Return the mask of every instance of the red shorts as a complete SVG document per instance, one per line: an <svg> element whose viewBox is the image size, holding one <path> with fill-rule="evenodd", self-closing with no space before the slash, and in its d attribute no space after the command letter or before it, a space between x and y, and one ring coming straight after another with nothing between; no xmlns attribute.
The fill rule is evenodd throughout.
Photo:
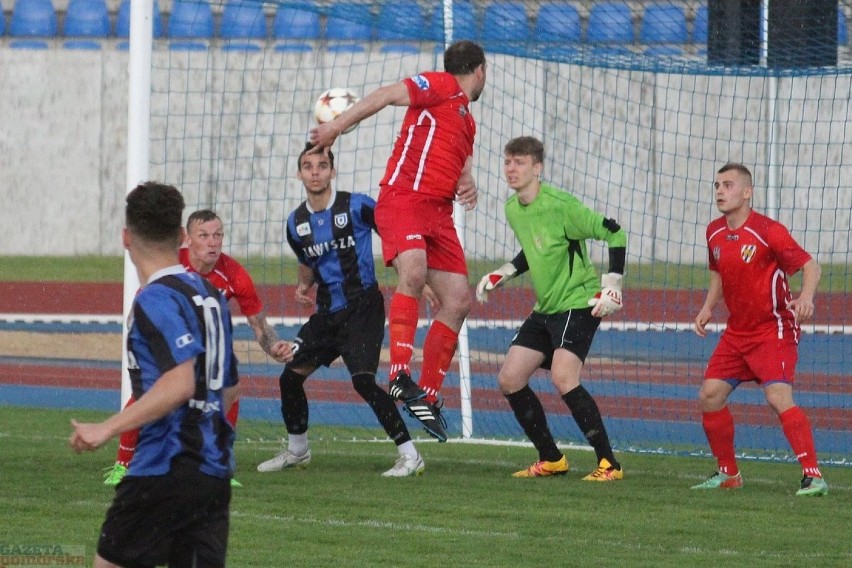
<svg viewBox="0 0 852 568"><path fill-rule="evenodd" d="M391 266L394 259L403 251L417 249L426 250L428 268L443 271L467 275L467 268L464 254L453 221L453 201L443 198L419 193L414 191L383 188L378 198L375 210L375 220L382 243L383 256L386 266Z"/></svg>
<svg viewBox="0 0 852 568"><path fill-rule="evenodd" d="M745 337L723 332L719 343L710 358L705 373L705 379L716 379L744 381L756 381L760 384L775 382L793 383L798 359L798 344L792 337L780 339L774 336Z"/></svg>

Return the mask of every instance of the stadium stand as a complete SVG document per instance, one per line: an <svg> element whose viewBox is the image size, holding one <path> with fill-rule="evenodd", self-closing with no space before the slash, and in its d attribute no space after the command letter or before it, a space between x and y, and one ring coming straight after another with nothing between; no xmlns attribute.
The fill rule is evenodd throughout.
<svg viewBox="0 0 852 568"><path fill-rule="evenodd" d="M228 0L223 9L219 36L227 41L223 44L222 49L232 51L261 51L261 42L251 40L261 40L265 41L268 37L267 22L262 2L255 0Z"/></svg>
<svg viewBox="0 0 852 568"><path fill-rule="evenodd" d="M208 40L212 39L214 35L214 21L211 6L206 2L197 2L189 0L174 0L168 22L168 34L171 39L170 49L181 51L191 51L206 50L209 46Z"/></svg>
<svg viewBox="0 0 852 568"><path fill-rule="evenodd" d="M333 52L365 52L365 43L372 41L374 37L373 17L370 4L360 3L335 3L330 6L326 26L326 37L329 41L327 49Z"/></svg>
<svg viewBox="0 0 852 568"><path fill-rule="evenodd" d="M480 39L477 23L475 8L472 2L467 0L453 2L453 19L452 40L458 40L463 39L476 40ZM442 42L435 48L443 51L443 43L445 39L444 28L444 22L441 11L432 16L432 31L431 36L435 41Z"/></svg>
<svg viewBox="0 0 852 568"><path fill-rule="evenodd" d="M669 3L646 4L640 27L640 41L644 44L684 44L688 42L688 33L686 16L682 6Z"/></svg>
<svg viewBox="0 0 852 568"><path fill-rule="evenodd" d="M116 23L116 36L119 38L129 38L130 26L130 22L131 0L122 0L119 6ZM163 23L162 16L158 0L154 0L153 5L153 38L159 38L163 36ZM120 47L126 48L127 42L119 42Z"/></svg>
<svg viewBox="0 0 852 568"><path fill-rule="evenodd" d="M273 20L272 35L276 41L274 50L285 52L300 52L311 51L313 47L311 42L317 42L321 36L321 24L319 11L315 5L308 3L279 5Z"/></svg>
<svg viewBox="0 0 852 568"><path fill-rule="evenodd" d="M589 11L587 38L590 43L629 44L633 43L635 37L633 25L633 17L631 7L625 2L600 2L592 5Z"/></svg>
<svg viewBox="0 0 852 568"><path fill-rule="evenodd" d="M57 17L52 0L32 0L22 1L18 0L14 5L9 30L9 34L15 39L10 42L11 47L21 49L48 49L47 38L56 38L58 31Z"/></svg>
<svg viewBox="0 0 852 568"><path fill-rule="evenodd" d="M696 10L695 17L693 23L693 30L692 39L693 43L705 45L707 44L708 34L708 9L706 5L701 5Z"/></svg>
<svg viewBox="0 0 852 568"><path fill-rule="evenodd" d="M429 26L424 24L426 17L421 7L416 0L402 0L395 2L391 0L385 3L380 7L377 20L377 38L383 42L380 51L403 53L418 53L421 49L419 42L429 39Z"/></svg>
<svg viewBox="0 0 852 568"><path fill-rule="evenodd" d="M847 20L842 6L838 6L838 31L837 33L838 45L842 46L846 46L848 42L848 31Z"/></svg>
<svg viewBox="0 0 852 568"><path fill-rule="evenodd" d="M65 15L63 27L64 36L71 39L66 40L62 45L67 49L85 49L96 50L101 48L101 42L97 39L105 39L111 34L111 28L108 8L105 0L70 0Z"/></svg>
<svg viewBox="0 0 852 568"><path fill-rule="evenodd" d="M483 17L483 28L482 37L484 46L487 51L501 53L521 55L527 52L530 35L529 19L524 2L512 0L495 0L485 7Z"/></svg>

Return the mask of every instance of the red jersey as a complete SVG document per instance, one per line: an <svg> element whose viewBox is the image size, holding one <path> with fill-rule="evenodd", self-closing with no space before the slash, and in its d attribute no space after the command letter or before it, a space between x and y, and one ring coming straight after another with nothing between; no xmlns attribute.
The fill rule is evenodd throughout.
<svg viewBox="0 0 852 568"><path fill-rule="evenodd" d="M468 157L472 155L476 126L468 107L470 101L452 74L438 71L424 73L402 80L408 88L410 103L380 186L407 189L449 199L455 199L455 187Z"/></svg>
<svg viewBox="0 0 852 568"><path fill-rule="evenodd" d="M780 338L791 337L797 339L800 331L792 310L786 307L792 298L787 276L796 272L811 259L810 255L800 247L783 225L767 217L752 211L744 224L736 230L728 229L724 216L709 223L706 234L709 252L709 268L717 272L721 278L724 299L730 313L727 329L735 333L752 335L766 333Z"/></svg>
<svg viewBox="0 0 852 568"><path fill-rule="evenodd" d="M237 302L244 317L250 317L256 315L262 311L263 306L250 275L240 263L226 254L222 253L211 271L201 275L219 289L228 300L234 298ZM190 272L196 272L189 260L189 252L187 248L180 248L179 255L181 264Z"/></svg>

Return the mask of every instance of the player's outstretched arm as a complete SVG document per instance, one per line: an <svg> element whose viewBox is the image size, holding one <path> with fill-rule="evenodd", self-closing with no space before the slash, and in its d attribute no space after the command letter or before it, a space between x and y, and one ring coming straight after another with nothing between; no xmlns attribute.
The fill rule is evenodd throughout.
<svg viewBox="0 0 852 568"><path fill-rule="evenodd" d="M483 276L476 288L476 298L481 303L487 302L488 298L488 293L498 288L513 278L522 274L529 269L525 254L522 250L511 262L506 263L497 269Z"/></svg>
<svg viewBox="0 0 852 568"><path fill-rule="evenodd" d="M71 423L74 430L69 440L69 444L75 452L92 451L102 446L113 437L126 431L140 427L164 416L189 400L195 392L194 370L195 358L191 358L163 374L145 394L134 403L101 423L80 423L73 419Z"/></svg>
<svg viewBox="0 0 852 568"><path fill-rule="evenodd" d="M309 134L309 141L317 147L308 153L320 151L324 148L331 147L338 136L350 127L375 114L389 105L400 106L406 106L411 103L406 84L402 81L381 87L370 93L336 118L312 129Z"/></svg>

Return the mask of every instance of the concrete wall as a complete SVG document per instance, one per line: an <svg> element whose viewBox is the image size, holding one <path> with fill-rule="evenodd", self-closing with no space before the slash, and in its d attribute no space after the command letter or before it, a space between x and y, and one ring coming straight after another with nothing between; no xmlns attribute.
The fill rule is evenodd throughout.
<svg viewBox="0 0 852 568"><path fill-rule="evenodd" d="M530 133L545 140L547 155L544 177L571 190L589 205L617 219L630 233L630 261L704 262L704 226L715 215L711 190L715 170L727 161L742 161L753 168L757 189L756 208L767 210L769 180L776 179L778 200L775 213L822 262L848 263L852 201L852 165L848 157L851 77L832 74L770 80L765 77L658 73L553 63L496 55L489 57L489 85L480 102L471 107L477 120L476 174L482 196L475 212L466 214L466 247L472 256L502 259L514 255L515 243L503 219L502 205L509 191L502 180L502 147L509 138ZM234 254L289 254L282 242L285 216L301 201L303 191L295 176L295 159L313 122L311 106L318 93L329 86L351 86L362 93L420 70L441 67L431 46L418 55L384 54L376 46L362 54L334 54L318 47L307 54L280 53L268 48L256 53L228 52L216 48L194 53L171 51L163 43L154 52L152 111L151 177L179 185L191 206L214 206L228 222L229 248ZM0 240L0 254L70 255L119 253L125 183L127 104L127 54L110 39L98 53L53 48L33 51L7 48L8 38L0 43L0 224L7 228ZM403 110L387 109L338 141L338 188L369 192L375 195ZM603 258L603 247L593 247L596 258Z"/></svg>

